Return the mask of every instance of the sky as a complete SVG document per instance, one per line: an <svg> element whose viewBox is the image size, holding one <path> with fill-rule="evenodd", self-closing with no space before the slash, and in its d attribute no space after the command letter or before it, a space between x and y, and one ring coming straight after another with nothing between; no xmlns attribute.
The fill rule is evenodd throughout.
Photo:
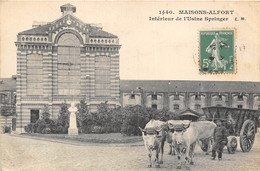
<svg viewBox="0 0 260 171"><path fill-rule="evenodd" d="M202 2L198 3L192 2L172 2L168 1L162 2L136 1L132 2L124 1L72 1L68 3L76 6L77 10L74 15L86 23L101 23L104 30L117 35L122 46L120 50L120 79L148 80L204 80L227 81L260 81L260 38L260 23L259 19L260 11L260 4L245 2L210 2ZM62 16L60 10L60 6L69 2L59 1L52 2L42 1L31 2L27 1L20 2L10 1L0 1L0 34L1 78L10 77L16 73L16 48L14 42L16 41L18 33L32 28L33 21L38 21L51 22ZM200 74L198 65L199 53L199 30L225 29L229 28L236 30L235 42L236 46L237 72L234 74L220 74L216 75L208 74ZM219 10L234 11L233 14L205 15L201 15L179 14L179 10ZM183 21L185 17L219 17L228 18L228 21L218 22L220 21ZM182 21L153 21L149 21L149 17L159 17L157 16L171 18L181 17ZM173 14L159 14L164 10L172 11ZM235 17L239 18L239 21L235 21ZM242 16L245 20L240 20Z"/></svg>

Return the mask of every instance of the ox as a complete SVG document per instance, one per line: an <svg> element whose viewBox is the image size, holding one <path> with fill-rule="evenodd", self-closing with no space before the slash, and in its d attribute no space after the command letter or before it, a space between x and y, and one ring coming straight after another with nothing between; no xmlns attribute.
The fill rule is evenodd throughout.
<svg viewBox="0 0 260 171"><path fill-rule="evenodd" d="M184 153L186 157L185 156L185 160L186 168L189 169L189 165L187 164L194 164L193 161L194 147L195 149L196 142L207 138L211 138L213 134L216 124L212 122L208 121L203 121L193 122L186 120L171 120L167 122L167 124L169 128L168 134L171 134L173 146L174 146L178 156L178 162L177 169L181 169L181 153Z"/></svg>
<svg viewBox="0 0 260 171"><path fill-rule="evenodd" d="M169 129L169 127L165 130L167 130L166 139L166 140L169 144L169 146L170 150L168 154L171 155L175 155L175 150L174 143L172 141L172 134L174 131L174 129L173 128Z"/></svg>
<svg viewBox="0 0 260 171"><path fill-rule="evenodd" d="M139 127L139 128L142 132L142 136L144 141L144 145L148 152L149 162L149 163L148 167L152 167L151 156L152 158L152 151L155 150L156 152L156 156L155 160L156 164L155 167L160 167L160 163L161 165L163 163L163 159L164 145L166 138L166 133L164 129L165 126L166 128L166 123L162 121L151 119L146 125L144 129L143 129ZM159 160L159 154L161 154L160 162Z"/></svg>

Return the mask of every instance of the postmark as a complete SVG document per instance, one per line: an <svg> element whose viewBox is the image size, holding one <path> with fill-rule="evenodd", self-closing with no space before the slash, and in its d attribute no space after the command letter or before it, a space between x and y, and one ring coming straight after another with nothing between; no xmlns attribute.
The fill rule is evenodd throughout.
<svg viewBox="0 0 260 171"><path fill-rule="evenodd" d="M224 29L222 30L207 30L199 31L199 70L201 74L222 74L229 73L234 74L236 71L236 66L235 45L235 30L231 29Z"/></svg>

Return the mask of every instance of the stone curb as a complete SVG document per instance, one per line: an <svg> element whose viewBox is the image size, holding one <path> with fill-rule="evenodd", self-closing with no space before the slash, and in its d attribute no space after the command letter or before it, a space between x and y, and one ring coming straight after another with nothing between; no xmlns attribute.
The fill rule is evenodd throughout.
<svg viewBox="0 0 260 171"><path fill-rule="evenodd" d="M62 140L54 138L41 137L33 136L24 135L14 134L9 135L12 136L16 137L32 139L39 140L47 141L56 143L60 143L73 145L80 146L90 146L88 145L97 146L107 146L112 147L110 146L119 147L127 147L144 146L143 141L139 142L131 143L100 143L86 142L82 142L75 140L76 141L70 140Z"/></svg>

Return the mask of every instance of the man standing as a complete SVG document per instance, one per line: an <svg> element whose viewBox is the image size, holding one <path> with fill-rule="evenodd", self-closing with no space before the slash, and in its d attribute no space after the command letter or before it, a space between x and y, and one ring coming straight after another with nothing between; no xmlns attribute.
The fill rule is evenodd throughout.
<svg viewBox="0 0 260 171"><path fill-rule="evenodd" d="M214 143L212 149L212 160L215 160L216 156L216 150L218 153L218 159L221 160L222 160L222 154L224 146L226 145L228 140L227 139L227 131L226 129L222 124L221 120L217 120L217 123L216 121L217 126L214 130L213 139L214 137Z"/></svg>

